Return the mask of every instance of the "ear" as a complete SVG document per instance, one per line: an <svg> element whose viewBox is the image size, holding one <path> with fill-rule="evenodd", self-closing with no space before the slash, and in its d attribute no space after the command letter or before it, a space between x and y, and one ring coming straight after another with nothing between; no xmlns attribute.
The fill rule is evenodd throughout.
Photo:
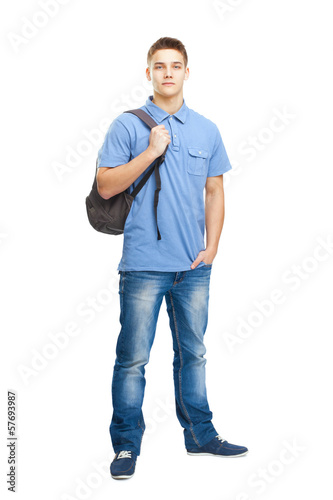
<svg viewBox="0 0 333 500"><path fill-rule="evenodd" d="M146 76L148 81L151 81L150 70L150 69L148 66L146 69Z"/></svg>
<svg viewBox="0 0 333 500"><path fill-rule="evenodd" d="M189 68L187 67L185 71L184 80L188 80L189 76Z"/></svg>

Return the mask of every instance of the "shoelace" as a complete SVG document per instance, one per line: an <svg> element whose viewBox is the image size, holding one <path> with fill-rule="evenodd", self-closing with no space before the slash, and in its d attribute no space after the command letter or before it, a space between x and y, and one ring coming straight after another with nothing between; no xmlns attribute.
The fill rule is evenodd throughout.
<svg viewBox="0 0 333 500"><path fill-rule="evenodd" d="M217 435L216 438L221 441L222 444L224 441L227 441L220 436L221 435Z"/></svg>
<svg viewBox="0 0 333 500"><path fill-rule="evenodd" d="M118 456L117 459L126 458L131 458L131 451L120 451Z"/></svg>

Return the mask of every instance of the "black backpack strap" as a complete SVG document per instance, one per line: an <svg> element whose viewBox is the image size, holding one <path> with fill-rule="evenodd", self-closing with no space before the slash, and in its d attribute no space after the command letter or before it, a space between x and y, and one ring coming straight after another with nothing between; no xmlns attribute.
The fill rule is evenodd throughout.
<svg viewBox="0 0 333 500"><path fill-rule="evenodd" d="M166 152L169 146L167 145L162 155L156 159L152 167L145 175L138 184L132 191L131 196L135 197L146 183L150 177L153 171L155 171L156 188L154 196L154 210L157 228L157 237L159 241L161 237L159 230L157 219L157 209L159 198L159 192L161 189L161 182L159 170L160 165L164 162ZM124 113L131 113L135 115L139 118L151 129L157 125L150 115L143 110L139 108L139 109L128 110Z"/></svg>
<svg viewBox="0 0 333 500"><path fill-rule="evenodd" d="M159 198L159 192L161 189L161 182L159 169L159 165L157 166L156 164L155 168L155 172L156 188L154 196L154 210L157 228L157 239L161 241L161 237L157 221L157 209Z"/></svg>
<svg viewBox="0 0 333 500"><path fill-rule="evenodd" d="M124 113L131 113L139 117L150 129L158 125L153 119L150 115L143 110L139 108L137 109L136 109L124 111Z"/></svg>
<svg viewBox="0 0 333 500"><path fill-rule="evenodd" d="M131 113L137 116L151 129L156 126L158 125L153 119L150 115L140 108L136 109L124 111L124 113ZM165 158L165 155L168 148L168 144L160 157L157 159L161 158L160 165L162 164Z"/></svg>
<svg viewBox="0 0 333 500"><path fill-rule="evenodd" d="M145 175L140 181L130 194L134 198L139 193L142 188L146 183L155 169L155 165L156 159L152 167Z"/></svg>

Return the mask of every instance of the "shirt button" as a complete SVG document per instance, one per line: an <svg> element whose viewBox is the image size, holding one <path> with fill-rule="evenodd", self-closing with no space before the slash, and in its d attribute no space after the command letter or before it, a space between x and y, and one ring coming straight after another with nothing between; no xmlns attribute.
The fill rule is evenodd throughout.
<svg viewBox="0 0 333 500"><path fill-rule="evenodd" d="M170 119L171 120L174 118L171 116Z"/></svg>
<svg viewBox="0 0 333 500"><path fill-rule="evenodd" d="M201 154L201 151L199 151L199 154Z"/></svg>
<svg viewBox="0 0 333 500"><path fill-rule="evenodd" d="M177 137L176 133L175 135L174 133L174 137Z"/></svg>

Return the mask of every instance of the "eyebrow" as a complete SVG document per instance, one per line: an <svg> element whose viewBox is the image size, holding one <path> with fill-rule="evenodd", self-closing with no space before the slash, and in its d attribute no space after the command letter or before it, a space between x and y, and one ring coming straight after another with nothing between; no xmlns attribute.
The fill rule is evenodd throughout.
<svg viewBox="0 0 333 500"><path fill-rule="evenodd" d="M183 63L179 61L173 61L172 64L180 64L182 65ZM163 62L155 62L154 65L161 64L166 64Z"/></svg>

